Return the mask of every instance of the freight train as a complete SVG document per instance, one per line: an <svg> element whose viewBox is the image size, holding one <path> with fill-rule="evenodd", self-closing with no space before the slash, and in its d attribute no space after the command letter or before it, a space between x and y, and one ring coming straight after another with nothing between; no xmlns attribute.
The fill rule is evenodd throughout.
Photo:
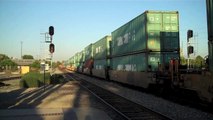
<svg viewBox="0 0 213 120"><path fill-rule="evenodd" d="M156 87L188 90L194 92L198 95L201 100L213 103L213 77L212 72L206 69L197 73L180 68L180 60L179 25L179 13L176 11L145 11L145 12L117 29L111 33L111 36L106 36L96 42L85 47L82 51L77 53L67 61L72 69L77 72L85 74L119 82L131 85L145 88ZM212 41L210 41L209 44L210 57L209 62L212 66Z"/></svg>

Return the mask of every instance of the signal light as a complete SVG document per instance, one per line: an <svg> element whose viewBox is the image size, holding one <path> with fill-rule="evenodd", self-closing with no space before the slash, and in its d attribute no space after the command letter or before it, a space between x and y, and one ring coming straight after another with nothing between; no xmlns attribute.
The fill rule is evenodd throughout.
<svg viewBox="0 0 213 120"><path fill-rule="evenodd" d="M49 46L49 51L50 53L54 53L55 48L53 43L52 42Z"/></svg>
<svg viewBox="0 0 213 120"><path fill-rule="evenodd" d="M55 27L51 26L49 28L49 34L50 36L54 35L54 28Z"/></svg>
<svg viewBox="0 0 213 120"><path fill-rule="evenodd" d="M194 53L194 47L192 46L188 46L188 54L190 54Z"/></svg>
<svg viewBox="0 0 213 120"><path fill-rule="evenodd" d="M189 38L193 37L193 30L188 30L187 33L187 40L189 40Z"/></svg>

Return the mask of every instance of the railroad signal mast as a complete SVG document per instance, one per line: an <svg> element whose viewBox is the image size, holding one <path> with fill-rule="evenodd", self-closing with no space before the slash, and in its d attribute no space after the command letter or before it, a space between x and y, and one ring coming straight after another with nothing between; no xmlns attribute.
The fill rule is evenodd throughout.
<svg viewBox="0 0 213 120"><path fill-rule="evenodd" d="M187 67L189 70L190 66L190 54L194 53L194 47L191 45L190 38L194 37L193 36L193 30L188 30L187 33L187 54L188 58L187 63Z"/></svg>
<svg viewBox="0 0 213 120"><path fill-rule="evenodd" d="M55 46L52 42L53 37L52 37L54 34L54 27L52 26L50 26L49 29L50 40L49 51L51 54L51 72L52 70L52 57L55 50Z"/></svg>

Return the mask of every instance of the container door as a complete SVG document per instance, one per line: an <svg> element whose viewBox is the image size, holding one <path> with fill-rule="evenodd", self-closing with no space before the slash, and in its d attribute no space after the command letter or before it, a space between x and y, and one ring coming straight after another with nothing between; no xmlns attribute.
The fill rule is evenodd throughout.
<svg viewBox="0 0 213 120"><path fill-rule="evenodd" d="M158 51L160 51L160 32L162 29L162 14L160 13L148 13L147 16L147 31L148 37L147 42L148 46L147 44L149 50Z"/></svg>
<svg viewBox="0 0 213 120"><path fill-rule="evenodd" d="M164 51L170 51L177 50L179 47L179 27L178 14L176 13L164 13L163 16L163 31L161 33L161 49Z"/></svg>

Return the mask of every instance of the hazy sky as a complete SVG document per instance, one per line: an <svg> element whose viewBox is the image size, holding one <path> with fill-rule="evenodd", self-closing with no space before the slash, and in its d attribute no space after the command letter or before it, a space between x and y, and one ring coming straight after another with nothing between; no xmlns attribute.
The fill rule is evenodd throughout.
<svg viewBox="0 0 213 120"><path fill-rule="evenodd" d="M194 45L197 46L198 54L204 56L208 54L207 41L206 5L205 0L0 0L0 53L6 54L10 57L20 58L21 54L21 41L23 41L23 54L28 54L33 55L35 59L41 57L44 53L44 49L48 44L44 45L44 36L39 33L49 32L48 31L49 26L53 25L55 29L55 33L53 37L53 42L55 46L54 60L67 60L77 52L81 51L85 47L91 43L93 43L100 39L106 35L110 35L112 31L116 29L147 10L160 10L179 11L180 21L180 37L181 47L183 43L184 52L186 55L186 34L188 29L192 29L195 35L199 35L196 38L199 43Z"/></svg>

